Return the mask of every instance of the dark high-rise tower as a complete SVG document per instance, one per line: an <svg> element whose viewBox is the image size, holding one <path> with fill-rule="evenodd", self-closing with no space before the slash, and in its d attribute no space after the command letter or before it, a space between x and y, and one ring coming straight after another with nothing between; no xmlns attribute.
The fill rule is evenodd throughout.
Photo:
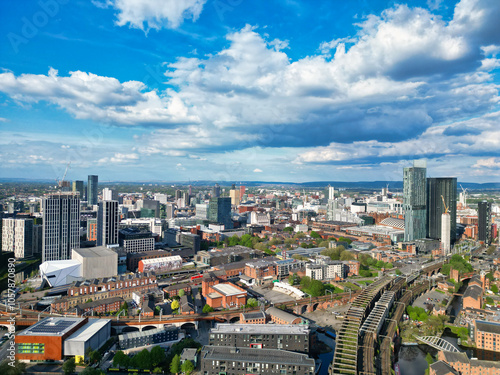
<svg viewBox="0 0 500 375"><path fill-rule="evenodd" d="M233 227L231 216L231 197L220 197L218 198L211 198L209 201L208 220L214 222L225 225L225 229L232 229Z"/></svg>
<svg viewBox="0 0 500 375"><path fill-rule="evenodd" d="M491 221L491 203L486 201L478 202L478 240L483 242L488 245L491 243L491 226L492 228Z"/></svg>
<svg viewBox="0 0 500 375"><path fill-rule="evenodd" d="M416 239L426 238L426 161L414 161L413 167L404 168L404 194L403 205L405 224L405 241L412 241Z"/></svg>
<svg viewBox="0 0 500 375"><path fill-rule="evenodd" d="M97 240L96 242L97 246L105 246L109 244L118 244L119 240L118 239L119 218L118 205L118 201L108 200L99 202L99 206L97 220Z"/></svg>
<svg viewBox="0 0 500 375"><path fill-rule="evenodd" d="M45 196L42 201L43 216L42 243L42 262L56 260L66 260L71 259L71 250L80 247L80 236L79 232L80 224L80 200L77 194L71 193L61 193L55 194L50 194Z"/></svg>
<svg viewBox="0 0 500 375"><path fill-rule="evenodd" d="M457 193L457 178L427 178L427 237L434 239L441 239L441 223L442 215L445 211L445 208L443 204L443 197L450 216L450 239L452 243L456 240L456 213L457 205L456 201Z"/></svg>
<svg viewBox="0 0 500 375"><path fill-rule="evenodd" d="M88 177L87 192L87 198L88 206L92 206L97 204L98 202L98 176L96 175L89 175Z"/></svg>
<svg viewBox="0 0 500 375"><path fill-rule="evenodd" d="M74 192L78 192L80 200L84 200L85 199L84 192L84 181L78 180L77 181L73 181L72 186L72 191Z"/></svg>
<svg viewBox="0 0 500 375"><path fill-rule="evenodd" d="M216 198L220 197L221 191L220 185L219 184L215 184L212 190L212 195L211 193L212 198Z"/></svg>

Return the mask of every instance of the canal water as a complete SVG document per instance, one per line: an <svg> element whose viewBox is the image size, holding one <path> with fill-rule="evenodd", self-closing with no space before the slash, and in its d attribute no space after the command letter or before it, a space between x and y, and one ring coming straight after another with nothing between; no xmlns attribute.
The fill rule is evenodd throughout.
<svg viewBox="0 0 500 375"><path fill-rule="evenodd" d="M321 375L328 375L328 368L333 359L334 355L335 348L336 342L332 339L323 334L318 332L317 334L318 336L318 340L323 342L328 345L331 349L331 351L327 353L321 354L320 353L319 358L322 362L322 365L318 374Z"/></svg>

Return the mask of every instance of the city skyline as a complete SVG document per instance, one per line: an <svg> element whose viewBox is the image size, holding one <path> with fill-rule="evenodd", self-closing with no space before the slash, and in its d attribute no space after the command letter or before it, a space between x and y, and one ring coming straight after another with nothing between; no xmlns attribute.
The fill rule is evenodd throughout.
<svg viewBox="0 0 500 375"><path fill-rule="evenodd" d="M488 0L420 0L394 5L386 1L319 2L291 1L252 2L219 0L178 0L175 8L168 2L150 0L139 3L131 0L79 2L44 0L26 2L22 7L10 2L1 2L0 47L0 178L60 179L71 161L66 180L85 180L85 175L96 174L103 181L177 181L200 180L225 181L401 181L404 167L410 167L413 159L426 159L430 177L454 177L465 182L494 182L500 175L499 85L500 49L500 3Z"/></svg>

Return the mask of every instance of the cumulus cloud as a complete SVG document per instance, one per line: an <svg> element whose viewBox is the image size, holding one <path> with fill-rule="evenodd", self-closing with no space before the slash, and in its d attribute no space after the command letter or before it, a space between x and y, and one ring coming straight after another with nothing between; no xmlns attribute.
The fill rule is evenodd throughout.
<svg viewBox="0 0 500 375"><path fill-rule="evenodd" d="M66 77L60 76L57 70L50 68L48 75L23 74L17 77L11 72L0 73L0 91L6 93L19 102L32 103L42 101L47 101L56 105L72 114L76 119L88 119L121 125L144 125L167 126L171 124L181 124L197 122L197 118L188 113L188 109L176 95L160 95L154 91L147 91L143 82L129 81L122 83L113 77L105 77L79 71L72 72Z"/></svg>
<svg viewBox="0 0 500 375"><path fill-rule="evenodd" d="M197 20L201 13L206 0L108 0L104 3L94 2L98 7L106 7L111 6L118 11L116 24L120 26L130 25L129 27L143 30L167 28L178 28L186 19Z"/></svg>
<svg viewBox="0 0 500 375"><path fill-rule="evenodd" d="M261 169L257 168L252 171L255 173L262 173L263 171Z"/></svg>
<svg viewBox="0 0 500 375"><path fill-rule="evenodd" d="M500 169L500 158L496 158L492 157L493 158L481 159L477 160L477 161L473 166L473 168L481 168L496 169Z"/></svg>

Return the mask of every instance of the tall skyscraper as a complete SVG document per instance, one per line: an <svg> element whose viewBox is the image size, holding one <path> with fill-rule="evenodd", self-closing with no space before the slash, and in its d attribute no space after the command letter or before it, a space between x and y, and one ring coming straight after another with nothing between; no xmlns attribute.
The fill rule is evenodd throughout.
<svg viewBox="0 0 500 375"><path fill-rule="evenodd" d="M2 247L3 251L13 251L15 258L24 258L32 255L34 251L33 232L33 219L23 219L5 218L1 221L3 222L2 229Z"/></svg>
<svg viewBox="0 0 500 375"><path fill-rule="evenodd" d="M234 205L238 206L240 203L240 197L239 193L240 193L238 189L231 189L229 193L230 193L231 203L233 205Z"/></svg>
<svg viewBox="0 0 500 375"><path fill-rule="evenodd" d="M85 199L84 190L84 181L78 180L72 182L72 191L74 192L78 192L80 200L84 200Z"/></svg>
<svg viewBox="0 0 500 375"><path fill-rule="evenodd" d="M105 246L111 244L118 244L119 215L118 208L118 201L114 200L108 200L99 202L99 206L97 218L97 239L96 246Z"/></svg>
<svg viewBox="0 0 500 375"><path fill-rule="evenodd" d="M225 229L232 229L233 227L231 216L231 197L219 197L217 198L211 198L209 201L208 220L214 222L225 225Z"/></svg>
<svg viewBox="0 0 500 375"><path fill-rule="evenodd" d="M330 200L334 200L335 198L335 192L334 187L329 186L328 189L328 199Z"/></svg>
<svg viewBox="0 0 500 375"><path fill-rule="evenodd" d="M102 193L103 195L102 201L103 200L113 200L118 201L118 192L115 190L110 189L108 188L104 188Z"/></svg>
<svg viewBox="0 0 500 375"><path fill-rule="evenodd" d="M43 238L42 251L42 262L56 260L64 260L71 259L71 250L80 247L80 237L79 233L80 221L80 200L77 194L60 192L56 194L48 194L42 199L43 217L43 229L42 234Z"/></svg>
<svg viewBox="0 0 500 375"><path fill-rule="evenodd" d="M451 222L450 215L447 211L441 215L441 247L443 255L450 255L451 253L451 231L450 226L451 228Z"/></svg>
<svg viewBox="0 0 500 375"><path fill-rule="evenodd" d="M240 188L240 201L242 200L246 190L246 187L243 185L241 185Z"/></svg>
<svg viewBox="0 0 500 375"><path fill-rule="evenodd" d="M450 224L449 229L450 233L449 237L452 243L456 241L456 216L457 204L456 200L457 194L457 178L427 178L427 237L434 239L442 239L442 214L445 213L445 208L443 204L443 198L450 216Z"/></svg>
<svg viewBox="0 0 500 375"><path fill-rule="evenodd" d="M491 203L486 201L478 202L478 240L483 242L488 245L491 243L491 230L492 226L491 219Z"/></svg>
<svg viewBox="0 0 500 375"><path fill-rule="evenodd" d="M405 241L412 241L416 239L426 238L426 161L414 161L413 167L404 168L404 174L403 178L404 188L403 206L405 225Z"/></svg>
<svg viewBox="0 0 500 375"><path fill-rule="evenodd" d="M89 175L88 177L87 192L87 198L88 206L90 206L97 205L98 201L98 176L96 175Z"/></svg>
<svg viewBox="0 0 500 375"><path fill-rule="evenodd" d="M212 198L216 198L220 197L221 191L220 185L219 184L215 184L212 190Z"/></svg>

